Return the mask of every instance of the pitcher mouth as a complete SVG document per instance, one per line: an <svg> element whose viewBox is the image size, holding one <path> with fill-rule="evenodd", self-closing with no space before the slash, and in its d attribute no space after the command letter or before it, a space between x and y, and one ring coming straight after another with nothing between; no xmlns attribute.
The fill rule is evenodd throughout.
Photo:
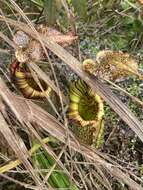
<svg viewBox="0 0 143 190"><path fill-rule="evenodd" d="M85 83L80 81L76 81L71 88L70 93L70 98L69 115L70 119L79 123L80 123L81 126L92 125L97 125L99 122L103 117L104 113L103 102L100 96L94 93L93 92Z"/></svg>
<svg viewBox="0 0 143 190"><path fill-rule="evenodd" d="M44 97L49 96L50 92L51 91L49 86L42 80L39 80L41 87L41 89L39 86L35 81L33 78L29 78L24 81L24 82L26 85L27 86L21 85L21 81L17 81L20 89L21 89L22 92L25 97L30 98L40 98Z"/></svg>
<svg viewBox="0 0 143 190"><path fill-rule="evenodd" d="M42 79L39 79L39 81L40 85L38 85L31 74L26 67L26 65L15 61L15 62L12 63L10 69L12 76L13 79L24 96L24 97L29 98L43 98L50 95L51 89Z"/></svg>

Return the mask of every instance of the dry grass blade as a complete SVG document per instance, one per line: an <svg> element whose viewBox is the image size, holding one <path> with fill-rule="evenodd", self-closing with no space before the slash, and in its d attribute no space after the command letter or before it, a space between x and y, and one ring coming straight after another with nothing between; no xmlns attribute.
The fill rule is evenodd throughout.
<svg viewBox="0 0 143 190"><path fill-rule="evenodd" d="M25 120L27 117L27 113L23 112L23 111L26 107L27 106L21 107L19 106L18 102L17 102L12 94L10 94L8 87L7 89L7 93L4 93L3 89L4 90L2 86L1 85L1 90L0 92L1 96L5 101L7 105L11 108L16 117L23 126L25 127L24 122L22 122L27 120ZM23 113L23 115L20 114Z"/></svg>
<svg viewBox="0 0 143 190"><path fill-rule="evenodd" d="M19 182L19 181L12 178L4 174L0 174L0 176L8 180L20 185L20 186L30 189L34 190L38 190L37 187L38 186L33 186L25 183Z"/></svg>
<svg viewBox="0 0 143 190"><path fill-rule="evenodd" d="M0 53L3 54L10 54L10 50L6 49L1 49L0 47Z"/></svg>
<svg viewBox="0 0 143 190"><path fill-rule="evenodd" d="M65 143L66 143L66 127L60 123L52 116L46 112L41 108L33 103L31 101L22 99L22 100L15 96L9 91L4 83L1 78L0 83L0 89L4 90L3 91L3 94L6 94L9 99L12 95L17 104L21 107L26 107L25 108L25 116L25 120L31 122L37 123L37 127L41 129L43 129L61 141ZM129 188L136 190L143 190L143 188L132 179L130 177L127 173L124 173L120 168L119 170L118 165L109 163L99 156L96 151L91 148L78 144L76 139L73 136L71 132L69 132L69 143L71 148L78 152L82 154L89 160L94 163L99 165L104 168L112 175L129 186ZM24 106L25 104L29 106ZM19 113L22 114L22 112Z"/></svg>
<svg viewBox="0 0 143 190"><path fill-rule="evenodd" d="M0 33L0 38L1 38L11 46L14 48L15 48L15 46L13 42L5 35L1 32Z"/></svg>
<svg viewBox="0 0 143 190"><path fill-rule="evenodd" d="M33 168L29 161L28 162L29 156L29 155L25 146L23 142L16 134L12 133L12 132L7 124L7 123L4 118L2 114L0 112L0 118L1 122L0 129L1 134L4 136L8 143L10 147L11 147L18 157L22 162L27 169L28 169L31 174L31 175L37 184L38 185L40 185L40 182L37 175L36 174L33 170Z"/></svg>
<svg viewBox="0 0 143 190"><path fill-rule="evenodd" d="M114 87L114 89L124 93L125 94L132 99L132 101L136 102L137 103L143 107L143 102L139 99L136 97L132 95L128 92L122 88L111 81L106 79L102 79L104 80L112 86Z"/></svg>
<svg viewBox="0 0 143 190"><path fill-rule="evenodd" d="M66 176L70 176L68 177L71 178L69 173L64 166L60 160L59 160L57 156L54 152L51 147L50 147L44 143L40 136L31 124L32 122L30 118L31 123L28 121L30 120L26 120L26 124L29 129L30 132L31 130L32 135L37 139L44 149L51 157L55 159L55 162L54 166L58 165L59 166L63 169L64 173L68 175ZM30 109L32 116L33 114L31 108L29 106L28 104L28 106ZM49 172L50 174L50 171Z"/></svg>
<svg viewBox="0 0 143 190"><path fill-rule="evenodd" d="M51 96L46 95L46 94L42 86L36 73L35 74L35 70L32 69L34 68L31 68L33 64L33 62L30 63L30 61L28 65L27 65L30 71L31 75L32 76L34 80L37 84L42 92L45 94L45 98L46 98L48 102L51 106L53 110L58 117L58 118L62 120L62 118L60 114L59 114L57 109L53 103L50 97Z"/></svg>
<svg viewBox="0 0 143 190"><path fill-rule="evenodd" d="M99 164L99 167L97 164L96 168L98 172L100 175L100 177L101 175L103 180L104 178L103 183L103 184L107 189L112 190L112 189L111 185L109 181L102 170L102 166L101 168ZM97 172L93 171L94 173L95 178L97 174Z"/></svg>
<svg viewBox="0 0 143 190"><path fill-rule="evenodd" d="M38 134L33 128L32 126L27 119L31 114L32 116L31 108L30 110L28 104L22 105L25 107L21 107L21 106L14 97L9 91L8 88L5 92L4 88L1 92L3 91L3 93L1 93L1 97L3 97L3 98L6 103L11 109L15 114L18 120L19 120L23 127L26 127L27 126L32 133L40 142L44 148L49 154L53 156L53 158L57 159L55 154L53 154L53 150L52 152L47 145L44 144L43 145L42 140ZM33 169L29 162L24 160L25 156L24 158L23 155L27 155L28 158L28 152L23 153L19 154L20 153L16 151L15 153L19 156L20 156L19 159L22 158L21 160L22 162L25 166L31 173L33 177L33 179L37 179L37 180L35 180L39 186L41 183L42 182L38 183L38 177L38 175L37 177L34 171L33 173ZM9 144L14 151L17 150L14 145L15 144L10 143L14 137L13 138L11 133L11 140L9 139L7 139ZM66 170L62 164L63 163L59 162L58 163L68 175L69 176L68 172ZM4 129L7 129L3 127L1 128L3 133L2 134L8 135ZM21 149L21 145L19 148L19 152ZM28 110L25 112L23 112L23 110ZM17 143L17 147L19 144L20 143ZM9 133L11 132L9 129ZM21 99L18 100L22 101ZM4 136L5 138L7 137L5 136ZM27 162L27 166L26 164ZM6 125L6 122L5 123ZM25 125L26 123L26 126ZM8 125L7 126L8 128ZM24 144L23 145L24 147Z"/></svg>
<svg viewBox="0 0 143 190"><path fill-rule="evenodd" d="M4 173L16 167L21 164L21 161L17 159L17 160L9 162L9 163L1 167L0 168L0 174ZM42 145L40 144L35 144L29 151L30 156L38 150ZM46 143L50 142L50 138L48 137L44 139L42 139L42 143L46 144Z"/></svg>
<svg viewBox="0 0 143 190"><path fill-rule="evenodd" d="M101 96L110 106L123 120L123 121L127 123L138 136L141 140L142 142L143 140L143 133L142 124L133 114L128 108L128 107L123 104L115 94L113 94L109 87L93 76L91 76L82 70L80 62L70 54L67 51L57 44L50 39L43 36L42 35L41 39L45 46L53 52L60 58L76 73L86 82L91 86L93 90ZM7 22L10 24L15 26L22 30L31 36L35 39L37 39L37 37L33 30L29 28L26 24L19 22L19 23L11 19L8 19L7 17ZM3 17L1 16L0 15L0 20L4 21Z"/></svg>
<svg viewBox="0 0 143 190"><path fill-rule="evenodd" d="M39 77L49 85L53 90L54 91L55 91L57 95L59 95L59 91L57 87L55 85L53 81L51 81L51 80L39 67L35 64L29 63L30 67L37 73ZM67 105L68 101L67 97L65 97L62 93L62 97L65 104L66 103Z"/></svg>
<svg viewBox="0 0 143 190"><path fill-rule="evenodd" d="M17 102L17 100L14 95L13 95L5 85L3 86L2 84L0 94L1 96L14 113L19 121L22 125L24 127L28 128L32 133L39 141L47 152L56 160L57 160L57 158L55 154L53 152L48 146L43 143L41 138L34 128L32 126L30 122L34 122L34 120L31 120L31 119L33 115L33 111L29 106L28 99L27 101L23 99L19 98ZM68 172L60 161L58 163L68 176L70 176ZM25 104L22 103L25 102ZM5 89L7 88L7 90ZM26 123L26 127L25 125ZM24 110L26 111L23 111Z"/></svg>
<svg viewBox="0 0 143 190"><path fill-rule="evenodd" d="M66 0L61 0L61 2L66 12L67 16L68 19L71 27L72 32L75 34L76 33L75 20L74 16L72 12L69 8Z"/></svg>

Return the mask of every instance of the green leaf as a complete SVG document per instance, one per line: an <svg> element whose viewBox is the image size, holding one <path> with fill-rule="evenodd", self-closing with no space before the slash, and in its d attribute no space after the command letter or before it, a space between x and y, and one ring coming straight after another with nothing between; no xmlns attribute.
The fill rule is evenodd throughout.
<svg viewBox="0 0 143 190"><path fill-rule="evenodd" d="M65 172L61 170L59 166L56 166L54 170L51 174L48 179L48 183L54 188L65 188L71 190L80 190L72 183L71 185L69 178L68 180L68 176L64 173ZM55 160L44 150L38 150L34 156L33 157L34 165L39 169L47 169L48 171L46 172L41 172L43 176L45 176L51 168L55 163Z"/></svg>

